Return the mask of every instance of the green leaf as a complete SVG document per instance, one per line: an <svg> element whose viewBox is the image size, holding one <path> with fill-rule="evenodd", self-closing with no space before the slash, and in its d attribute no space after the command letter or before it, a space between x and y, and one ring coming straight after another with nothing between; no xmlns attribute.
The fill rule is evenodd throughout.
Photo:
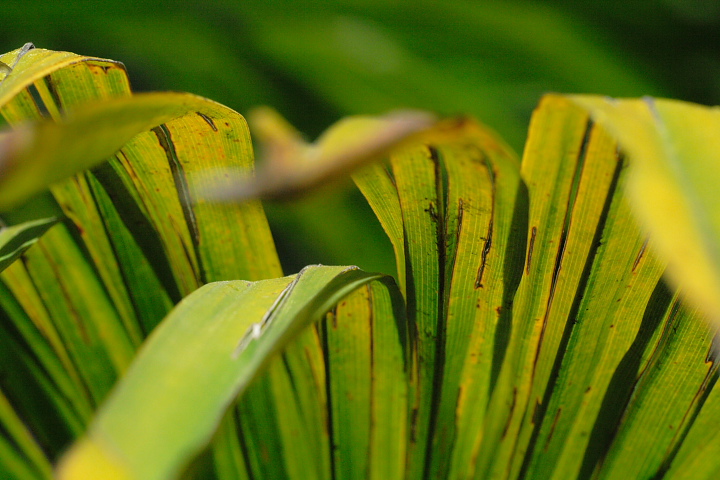
<svg viewBox="0 0 720 480"><path fill-rule="evenodd" d="M405 459L408 435L408 379L406 371L407 331L404 324L405 314L393 297L391 289L376 282L360 289L339 303L324 322L326 356L328 361L328 383L331 408L334 479L405 479Z"/></svg>
<svg viewBox="0 0 720 480"><path fill-rule="evenodd" d="M20 256L24 251L37 242L38 238L58 221L54 218L48 218L25 222L25 223L4 228L0 230L0 272L8 266Z"/></svg>
<svg viewBox="0 0 720 480"><path fill-rule="evenodd" d="M668 477L682 479L698 478L713 479L720 471L720 463L717 458L720 450L720 441L716 422L717 416L720 412L720 389L716 388L709 389L717 385L716 380L710 376L710 382L704 382L698 391L704 404L685 437L670 465L663 465L667 470Z"/></svg>
<svg viewBox="0 0 720 480"><path fill-rule="evenodd" d="M445 477L451 467L458 472L464 472L474 455L473 448L479 425L483 420L483 410L475 407L486 403L499 368L493 355L476 355L476 350L501 351L505 344L512 296L516 288L522 263L522 214L526 200L521 189L517 160L509 149L485 128L468 119L442 123L426 138L427 146L401 149L392 155L390 170L376 164L356 173L354 179L367 198L393 243L397 258L400 283L406 286L408 313L415 337L412 350L414 385L410 414L409 476L414 477L430 466L433 476Z"/></svg>
<svg viewBox="0 0 720 480"><path fill-rule="evenodd" d="M28 128L55 132L58 144L80 146L74 150L43 150L42 141L35 145L47 155L35 167L56 170L46 174L59 179L57 166L80 161L67 171L111 157L119 147L124 147L116 158L92 171L53 185L48 209L44 205L40 210L67 216L63 224L54 228L48 241L27 252L23 264L17 263L3 274L2 305L9 318L2 330L23 339L5 355L3 368L16 369L22 382L13 382L14 375L6 375L9 401L40 439L43 447L53 456L83 430L94 408L128 364L143 336L154 328L180 297L208 281L242 278L257 279L282 275L262 207L256 202L218 207L195 200L194 177L221 167L252 168L252 153L246 124L240 115L215 103L191 95L175 94L131 98L123 65L65 54L59 55L37 49L12 72L15 84L27 87L0 107L9 123L50 116L59 123L42 120ZM2 216L14 222L36 217L39 204L32 200L28 205ZM115 136L117 127L124 122L126 139L165 120L169 122L152 131L142 133L125 146ZM104 127L89 136L86 126L104 118ZM124 97L104 104L92 101L110 97ZM44 62L40 74L33 70L37 66L29 60ZM19 362L29 365L29 370L17 369Z"/></svg>
<svg viewBox="0 0 720 480"><path fill-rule="evenodd" d="M697 433L707 428L704 420L716 408L710 394L714 391L716 368L711 359L712 334L698 318L697 313L682 305L676 296L664 315L669 318L661 318L664 328L659 351L653 355L639 377L636 390L630 398L617 432L612 432L612 423L604 428L603 437L614 433L616 438L600 471L599 478L645 477L670 470L690 472L696 478L711 478L720 466L717 456L707 454L718 447L717 428L703 431L705 438L696 438ZM645 330L652 319L647 316L641 329ZM678 478L677 473L668 473L668 478ZM695 462L693 466L682 464L686 461ZM694 418L701 410L703 418Z"/></svg>
<svg viewBox="0 0 720 480"><path fill-rule="evenodd" d="M33 438L32 434L14 412L6 397L0 391L0 420L7 434L0 438L0 472L7 478L27 479L52 478L52 467L42 451Z"/></svg>
<svg viewBox="0 0 720 480"><path fill-rule="evenodd" d="M491 131L473 122L465 122L460 138L455 141L437 145L438 154L445 171L445 195L444 236L438 245L444 245L443 314L445 318L441 330L443 372L433 435L431 474L439 477L463 473L474 456L478 427L484 420L485 411L475 406L486 404L495 385L508 339L513 300L521 275L524 256L524 227L527 196L519 175L517 158Z"/></svg>
<svg viewBox="0 0 720 480"><path fill-rule="evenodd" d="M392 240L406 274L409 315L418 343L414 367L422 372L422 362L427 360L426 378L435 374L435 383L419 378L415 391L422 400L410 409L412 438L429 436L411 444L410 471L439 478L450 476L488 476L568 478L598 474L606 478L622 478L630 461L640 477L668 468L681 437L646 433L663 425L686 430L694 413L702 410L709 369L705 359L712 339L695 312L678 306L660 280L664 265L653 256L654 245L641 234L622 189L628 178L625 159L617 154L617 143L589 119L587 113L562 97L546 96L535 114L521 170L530 202L526 207L513 164L489 138L476 134L468 140L437 142L394 156L390 172L376 165L355 176ZM658 390L687 369L691 364L695 374L685 377L683 393L672 397L673 406L637 409L659 395ZM676 336L676 329L691 329L691 337ZM500 236L487 243L488 227ZM422 327L421 315L435 318ZM493 281L477 282L488 274ZM525 246L524 254L513 239ZM432 303L437 294L444 301ZM476 289L477 300L468 294Z"/></svg>
<svg viewBox="0 0 720 480"><path fill-rule="evenodd" d="M343 267L309 267L296 277L278 278L280 270L259 202L221 207L204 202L202 188L233 167L249 175L253 158L244 119L227 108L184 94L130 96L125 75L117 64L31 50L15 63L14 53L0 60L11 70L0 87L6 121L17 126L21 119L37 120L4 136L8 161L30 144L45 164L110 160L83 174L52 185L45 196L3 216L18 225L5 247L9 257L22 256L2 273L0 330L1 472L29 478L47 478L49 461L86 426L96 405L103 403L89 430L59 469L68 478L173 478L210 443L213 450L195 459L187 476L233 478L608 478L680 476L685 468L709 478L718 470L713 333L705 327L700 314L660 281L666 263L654 253L663 240L643 234L623 193L632 190L634 156L661 155L660 178L677 187L669 198L683 198L702 177L671 154L676 147L686 159L707 154L695 144L715 145L706 110L686 122L699 132L686 134L677 122L694 115L694 107L657 101L657 116L642 102L629 103L626 127L640 147L626 147L629 159L618 153L618 141L597 123L617 121L615 108L593 98L547 96L536 110L522 164L490 131L470 120L452 119L383 140L388 120L354 118L333 128L315 146L321 164L276 165L283 193L318 182L372 157L389 155L388 163L369 166L354 175L395 248L400 290L386 277ZM65 217L24 253L19 251L40 226L24 222L41 212ZM106 402L104 396L127 367L140 343L176 301L188 296L154 332ZM276 146L295 153L309 152L291 129L275 129ZM710 205L708 180L685 205ZM69 146L52 151L21 132L51 132L47 145ZM712 243L712 215L698 206L707 228L697 237ZM118 142L109 126L116 116L124 141Z"/></svg>
<svg viewBox="0 0 720 480"><path fill-rule="evenodd" d="M402 223L402 213L394 181L390 173L382 163L376 162L358 170L352 175L353 180L368 202L384 230L392 245L395 257L397 277L401 290L406 296L405 273L405 252L404 233Z"/></svg>
<svg viewBox="0 0 720 480"><path fill-rule="evenodd" d="M586 96L572 96L572 100L587 110L618 139L621 146L631 158L632 173L628 181L628 194L639 217L656 242L659 254L669 262L668 275L674 284L681 287L685 296L715 323L720 321L720 250L720 205L716 191L715 179L720 178L720 164L718 157L720 142L716 133L720 127L720 118L717 109L677 101L647 98L635 100L617 100Z"/></svg>
<svg viewBox="0 0 720 480"><path fill-rule="evenodd" d="M59 52L37 48L32 49L22 54L21 58L16 62L18 55L24 52L22 48L0 56L0 61L14 65L13 70L0 79L0 102L3 117L10 123L35 118L32 114L38 112L38 106L31 98L38 95L45 103L53 96L59 83L66 92L74 93L75 100L83 101L89 90L94 90L98 98L125 96L129 93L129 86L124 67L121 62L78 55L70 52ZM108 80L99 89L94 77L100 73ZM60 112L59 108L51 106L44 112L55 118ZM24 101L13 103L9 101L19 95ZM71 97L63 107L75 106ZM35 90L26 90L30 84Z"/></svg>
<svg viewBox="0 0 720 480"><path fill-rule="evenodd" d="M188 456L197 451L207 442L231 400L248 385L272 354L279 350L304 327L319 317L341 298L360 286L380 277L344 267L309 267L294 278L289 277L252 283L239 281L210 284L200 289L182 302L153 334L126 375L94 421L87 438L70 452L60 467L60 478L87 478L91 471L83 469L99 466L113 465L120 478L169 478L183 466ZM176 402L179 397L190 401Z"/></svg>
<svg viewBox="0 0 720 480"><path fill-rule="evenodd" d="M548 95L535 113L523 163L523 174L530 198L529 236L525 271L512 308L517 323L487 416L493 421L485 426L481 455L476 470L516 476L567 478L597 475L601 478L626 478L629 470L637 472L637 476L653 476L665 470L673 458L678 435L651 434L660 425L684 429L677 424L703 405L693 392L702 391L708 367L705 363L712 335L704 329L698 313L682 309L678 319L677 305L659 279L664 267L654 256L654 239L649 242L640 232L622 188L629 179L623 156L618 156L615 141L589 119L587 113L566 99ZM637 403L658 396L657 383L675 378L690 365L699 373L686 377L685 393L675 396L663 395L663 400L674 404L637 412ZM673 332L690 327L699 337L680 340ZM678 362L665 361L668 356Z"/></svg>
<svg viewBox="0 0 720 480"><path fill-rule="evenodd" d="M61 122L46 121L14 130L6 134L3 141L7 144L2 160L3 166L1 182L0 208L7 209L51 184L97 164L114 154L138 134L174 119L186 115L199 116L198 111L211 118L221 116L227 109L213 102L191 94L175 93L148 93L126 98L109 99L99 103L83 105L74 109ZM203 120L209 130L215 126Z"/></svg>
<svg viewBox="0 0 720 480"><path fill-rule="evenodd" d="M86 261L82 247L72 242L71 233L66 224L58 224L45 234L41 240L24 254L23 262L16 262L2 273L2 278L11 296L3 299L4 303L18 302L22 307L32 326L45 334L62 362L66 355L74 365L71 370L77 371L85 386L79 392L87 391L92 403L98 402L110 388L120 372L126 368L134 354L135 347L116 310L109 298L100 279L96 276L92 265Z"/></svg>

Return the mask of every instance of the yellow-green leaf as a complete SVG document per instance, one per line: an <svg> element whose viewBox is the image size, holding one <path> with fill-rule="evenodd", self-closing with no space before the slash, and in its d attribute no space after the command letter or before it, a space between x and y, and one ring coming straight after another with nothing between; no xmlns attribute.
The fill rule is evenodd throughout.
<svg viewBox="0 0 720 480"><path fill-rule="evenodd" d="M157 101L131 98L125 69L120 63L37 50L16 65L7 83L0 84L4 103L0 109L6 121L28 131L48 129L56 133L57 146L76 145L76 149L41 149L45 157L22 161L30 167L42 169L47 178L59 179L64 166L67 173L110 157L111 161L93 171L51 185L52 197L42 197L48 208L36 201L2 216L13 223L37 217L39 211L68 216L63 225L53 230L50 241L27 253L25 264L14 266L3 275L2 306L25 338L6 355L7 366L30 363L29 371L13 367L27 379L13 384L8 396L51 454L81 432L97 403L127 364L142 336L151 330L181 296L207 281L243 278L252 280L282 275L262 207L257 203L220 206L195 202L192 177L222 167L252 169L252 151L245 119L230 109L192 95L173 94ZM85 359L86 343L106 345L97 354ZM104 125L95 135L87 135L86 128L97 120ZM23 408L24 398L35 398L36 411ZM61 270L54 277L40 268L49 265ZM128 144L114 134L119 125L123 130ZM7 86L25 87L13 96ZM19 188L21 197L28 193L26 183ZM70 271L84 271L81 277L66 274ZM84 296L75 294L89 290L95 292ZM117 104L96 101L118 99ZM44 182L35 182L36 188L45 188ZM102 326L100 338L96 338L97 326ZM10 131L9 138L22 134ZM122 146L116 159L111 157ZM156 126L155 131L141 131Z"/></svg>
<svg viewBox="0 0 720 480"><path fill-rule="evenodd" d="M336 302L357 288L380 277L345 267L308 267L295 278L289 277L252 283L240 281L209 284L185 299L152 335L127 374L96 418L86 438L70 451L59 467L59 479L86 478L88 465L97 467L93 474L98 475L109 466L123 478L153 479L172 478L209 439L230 402L238 393L242 392L274 353L279 350L312 321L316 320Z"/></svg>
<svg viewBox="0 0 720 480"><path fill-rule="evenodd" d="M571 100L589 111L592 116L617 138L621 147L630 157L631 174L628 180L627 190L635 211L653 237L660 255L669 262L669 277L675 285L681 286L685 296L715 322L720 322L720 213L720 198L717 194L717 180L720 176L720 113L715 109L678 101L648 98L620 100L588 96L571 96Z"/></svg>
<svg viewBox="0 0 720 480"><path fill-rule="evenodd" d="M13 146L4 149L0 164L0 209L6 209L16 205L29 196L66 177L95 165L113 155L138 134L179 117L201 113L212 116L228 109L213 102L191 94L175 93L148 93L126 98L109 99L102 102L83 105L73 110L57 123L49 120L22 126L6 134L4 142Z"/></svg>

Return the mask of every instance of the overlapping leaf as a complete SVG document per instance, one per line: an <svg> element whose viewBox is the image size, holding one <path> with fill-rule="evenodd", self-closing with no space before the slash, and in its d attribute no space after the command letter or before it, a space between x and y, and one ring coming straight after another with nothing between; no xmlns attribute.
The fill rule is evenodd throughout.
<svg viewBox="0 0 720 480"><path fill-rule="evenodd" d="M720 270L719 257L720 219L716 180L720 175L718 156L718 132L720 128L720 117L716 108L709 108L678 101L646 99L638 100L614 100L577 95L573 100L586 109L615 136L632 158L632 174L629 180L628 191L643 223L652 234L663 257L668 259L670 277L676 285L682 286L685 295L716 323L720 317Z"/></svg>
<svg viewBox="0 0 720 480"><path fill-rule="evenodd" d="M420 451L412 479L424 472L432 477L583 478L593 474L606 478L624 478L630 461L640 477L666 471L684 434L661 435L649 433L666 424L674 431L685 431L703 405L715 371L707 360L712 336L696 313L678 305L660 281L664 265L654 257L653 245L640 232L622 192L627 174L615 141L588 119L588 114L562 97L547 97L536 112L521 169L529 198L528 218L512 187L499 187L491 181L501 176L495 167L493 178L466 171L454 179L451 172L473 156L466 151L460 159L442 153L437 144L393 159L391 172L375 166L356 176L399 253L398 265L405 268L409 314L418 337L416 364L422 401L410 415L429 436L428 445L415 446ZM505 193L505 200L485 207L485 224L527 225L526 235L514 234L525 246L525 260L499 255L508 263L500 284L486 284L497 289L494 301L465 299L452 309L452 295L439 302L448 283L467 289L474 283L461 275L464 270L437 270L455 255L463 255L462 243L454 249L453 225L467 225L453 216L450 199L456 179L480 182L474 186L472 201L480 201L483 188ZM492 323L485 318L474 323L466 319L471 311L506 306L507 324L501 324L489 341L467 344L470 329L487 329ZM470 241L469 259L454 264L480 271L497 248L494 236L492 242ZM681 375L684 389L662 408L652 401L661 387ZM438 385L423 385L423 359L434 358L426 377L442 378L442 390L431 393ZM405 187L418 204L395 200ZM455 362L465 363L462 376L453 375ZM515 300L501 303L503 286ZM523 275L516 294L513 286L513 275ZM412 282L428 283L422 294ZM443 167L437 171L431 164L434 156ZM676 329L688 331L688 335L674 335ZM438 341L450 347L436 350ZM454 327L452 320L467 316ZM482 367L482 357L492 359Z"/></svg>
<svg viewBox="0 0 720 480"><path fill-rule="evenodd" d="M0 229L0 272L8 266L37 241L37 239L56 223L57 219L53 218L46 218L27 222L17 225Z"/></svg>
<svg viewBox="0 0 720 480"><path fill-rule="evenodd" d="M77 363L77 353L65 351L66 343L72 348L83 342L66 340L56 331L58 307L43 308L39 297L53 298L47 287L67 283L67 272L55 277L34 269L28 276L27 266L53 264L62 268L83 268L94 265L108 294L113 296L114 305L101 293L87 296L107 305L105 314L94 316L117 328L120 319L108 322L108 315L115 316L127 305L125 326L133 329L138 339L158 322L171 303L204 282L227 278L259 278L279 275L277 261L258 204L211 206L196 197L195 188L204 181L191 182L191 176L213 174L213 168L249 168L250 144L242 119L228 110L192 96L184 96L204 104L204 114L192 113L136 137L124 146L116 159L90 173L52 187L53 200L69 218L47 242L55 249L50 255L33 251L36 260L13 266L6 279L11 288L4 299L7 305L19 298L14 320L33 333L39 328L56 341L49 350L42 335L27 344L30 349L48 349L51 368L60 365L49 378L38 370L41 392L32 392L33 397L63 398L50 387L64 375L70 405L51 406L45 410L65 412L58 422L75 426L62 438L44 442L56 449L81 432L95 404L110 384L88 376L88 365L112 381L116 371L89 360ZM324 391L324 356L319 336L309 329L269 367L269 374L254 384L237 410L244 416L252 416L258 423L244 421L234 430L231 411L215 441L214 455L218 470L236 475L262 475L273 469L301 478L309 469L321 476L331 476L332 453L328 428L328 405ZM398 399L390 409L380 404L368 414L403 422L404 359L403 340L387 333L402 325L402 310L387 306L388 296L373 287L370 296L392 321L378 317L377 337L365 348L378 344L377 366L393 361L397 370L389 376L384 368L372 381L350 388L383 392L388 389ZM84 107L79 100L73 118L62 120L59 126L48 122L42 128L55 129L61 139L72 138L67 129L78 118L102 117L114 103ZM401 475L403 463L389 456L368 466L379 473ZM367 438L367 448L389 455L384 446L399 444L384 432ZM104 154L113 149L102 142L102 136L87 135L78 141L102 146ZM114 105L132 108L145 100L141 97L118 100ZM273 458L267 456L267 439L276 439L278 447ZM68 257L77 239L86 257ZM244 445L257 445L257 450L241 452L236 440L239 434ZM33 273L53 283L35 289ZM98 389L94 399L85 398L85 384ZM321 456L301 455L322 446L326 453ZM65 323L65 335L77 334L78 328ZM11 219L27 215L16 211L6 214ZM110 346L102 349L102 354L118 352ZM298 426L306 441L297 443ZM86 270L84 285L95 277ZM71 304L86 308L82 297ZM237 462L238 454L254 460ZM64 92L60 89L54 97L61 100ZM39 424L38 431L55 427ZM29 417L42 418L39 410ZM344 362L332 362L340 370Z"/></svg>
<svg viewBox="0 0 720 480"><path fill-rule="evenodd" d="M7 96L2 111L10 123L52 115L59 124L42 121L29 131L44 130L61 145L75 145L71 150L45 148L41 136L35 144L39 157L31 156L29 161L54 166L61 156L68 171L98 162L122 146L112 134L114 126L125 128L125 140L163 121L168 123L125 144L117 158L94 172L54 185L49 211L68 217L4 274L3 301L9 328L23 333L16 349L21 357L5 356L8 368L38 358L41 365L27 373L25 381L8 385L11 403L25 410L25 419L48 417L57 419L32 426L44 447L53 457L72 436L80 434L94 407L128 363L141 339L169 310L173 303L206 281L237 278L257 279L280 276L280 269L260 205L213 207L194 201L194 190L188 179L198 166L250 168L252 157L246 125L239 115L224 107L192 95L176 94L121 98L98 105L85 105L94 99L129 95L124 69L117 63L64 54L62 63L49 61L59 55L35 49L23 57L2 87ZM4 214L6 220L15 222L48 210L35 199L27 207ZM48 398L53 406L38 404L38 411L24 409L22 398ZM109 128L95 130L77 127L98 120ZM23 83L27 89L11 98L8 89ZM29 194L23 177L12 183ZM52 173L40 178L59 178Z"/></svg>
<svg viewBox="0 0 720 480"><path fill-rule="evenodd" d="M89 431L89 436L70 453L60 470L60 478L90 478L103 474L108 468L122 478L168 478L179 471L183 464L209 440L226 407L249 383L274 352L278 351L302 329L351 291L379 277L343 267L308 267L295 278L290 277L253 283L241 281L210 284L198 290L181 303L150 338L118 388L99 413ZM380 322L392 320L392 304L377 302L379 308L369 307L373 315L380 315ZM312 471L313 458L297 458L299 471L307 475ZM396 373L404 371L401 357L395 359ZM384 287L379 282L373 291L381 295ZM129 418L139 428L128 428ZM329 454L312 449L318 457ZM400 346L396 331L393 343ZM397 410L404 411L400 402Z"/></svg>
<svg viewBox="0 0 720 480"><path fill-rule="evenodd" d="M665 264L654 255L658 239L646 237L638 227L623 191L633 181L617 143L577 104L584 102L602 120L597 100L546 96L535 113L522 163L486 129L472 121L443 121L418 143L390 151L389 164L374 164L354 176L389 236L397 258L399 290L386 279L339 267L310 267L295 278L210 284L191 295L164 321L60 469L66 478L86 478L98 471L121 478L173 478L212 438L211 466L196 464L197 475L227 478L608 478L682 476L688 467L701 479L718 471L717 434L712 423L718 405L711 330L660 281ZM59 123L39 124L73 146L65 158L96 161L122 147L108 164L52 187L52 195L6 215L11 222L26 219L33 208L66 216L2 275L3 343L1 417L6 433L0 446L3 469L22 478L47 478L49 461L63 444L79 435L143 338L176 302L209 281L280 277L279 268L259 203L218 207L203 202L193 178L228 167L251 169L249 139L242 118L221 106L187 95L131 97L83 107L89 99L128 95L116 64L60 55L56 71L43 63L54 54L30 51L26 91L10 82L14 96L1 108L9 122L49 115ZM137 108L124 119L141 134L112 145L103 142L103 128L78 140L69 134L84 121ZM668 104L661 126L685 119L690 111ZM657 135L630 140L667 142L664 129ZM657 119L644 118L643 132L655 132ZM80 152L93 142L104 147L88 157ZM708 206L703 191L688 204ZM331 310L319 327L302 328ZM75 77L85 90L64 89ZM10 260L24 245L10 244ZM629 146L630 158L646 150ZM239 391L246 392L238 405L231 402ZM657 144L640 146L664 154ZM267 373L250 383L264 365Z"/></svg>

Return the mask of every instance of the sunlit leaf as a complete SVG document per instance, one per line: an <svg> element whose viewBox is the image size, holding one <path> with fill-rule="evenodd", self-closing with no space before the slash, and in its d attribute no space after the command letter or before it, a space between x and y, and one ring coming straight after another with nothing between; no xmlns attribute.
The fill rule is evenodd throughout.
<svg viewBox="0 0 720 480"><path fill-rule="evenodd" d="M714 113L667 101L608 103L593 97L545 96L534 115L522 162L486 127L463 117L437 121L423 114L351 118L332 127L314 144L306 144L292 127L265 109L258 134L267 138L267 162L254 181L237 190L233 169L246 179L252 177L252 152L245 120L230 109L189 94L131 94L119 63L27 48L0 57L0 110L14 129L4 133L1 155L5 157L7 205L49 186L50 191L2 215L11 225L1 249L9 263L0 283L0 421L0 472L25 478L48 478L50 462L90 425L57 470L63 478L290 478L610 478L680 476L688 469L710 479L718 469L713 331L702 322L704 310L682 303L682 290L669 288L660 280L666 264L662 237L640 228L633 214L633 186L644 160L652 158L646 180L659 177L697 228L703 251L692 262L713 254L712 185L687 159L709 158L699 145L713 148ZM283 278L260 203L217 205L207 201L208 187L246 195L284 196L306 190L364 164L353 176L388 235L396 255L398 282L351 267L308 267L296 276ZM345 18L351 36L367 27ZM22 184L29 171L38 179L35 184ZM60 179L91 164L92 171ZM156 324L184 297L157 329ZM136 350L152 330L136 359Z"/></svg>
<svg viewBox="0 0 720 480"><path fill-rule="evenodd" d="M198 451L210 438L228 405L268 361L270 355L280 349L299 331L354 289L380 277L344 267L309 267L297 276L251 283L242 281L211 284L200 289L180 304L148 341L131 369L101 411L90 429L87 439L78 444L60 465L59 477L66 479L76 479L86 464L113 465L128 478L169 478L181 468L190 454ZM176 402L177 397L191 401ZM137 426L137 430L128 428L131 424Z"/></svg>
<svg viewBox="0 0 720 480"><path fill-rule="evenodd" d="M241 116L229 109L191 95L161 99L153 106L142 98L128 111L121 105L130 93L124 68L116 62L91 60L69 54L58 55L38 49L12 72L17 86L26 87L1 107L7 121L16 125L28 120L41 121L25 128L55 131L59 144L84 144L98 162L110 157L111 161L93 172L54 184L49 202L39 210L69 217L52 231L47 243L41 243L3 275L2 302L11 324L2 326L14 337L17 329L23 339L5 350L3 369L12 369L20 375L3 375L10 385L5 393L29 424L51 458L84 429L95 406L130 360L134 347L172 307L171 295L179 301L181 291L188 293L207 281L240 278L255 279L281 276L279 264L260 204L218 206L196 203L185 173L231 165L249 169L253 160L247 127ZM106 122L106 130L89 139L85 129L75 130L67 124L97 121L104 107L93 101L123 96ZM57 161L77 161L74 170L87 165L82 146L73 152L45 149L44 168L57 173ZM165 128L143 133L126 145L114 139L118 109L125 110L128 141L144 121L147 129L166 119ZM3 218L15 222L37 217L39 203L34 201L22 209L4 213ZM36 66L23 64L34 59L42 63L42 79L27 73ZM80 352L91 350L101 343L107 345L86 359ZM190 99L184 108L174 101L182 97ZM52 117L59 125L42 119L43 115ZM124 147L116 160L112 156L119 147ZM200 116L193 104L207 112ZM168 111L177 111L180 116L167 115ZM28 370L17 367L27 362ZM171 268L166 257L174 258ZM67 272L84 272L80 276Z"/></svg>
<svg viewBox="0 0 720 480"><path fill-rule="evenodd" d="M585 108L618 139L621 146L631 158L632 173L628 181L628 194L639 217L656 242L658 251L669 263L669 277L675 285L679 285L688 299L700 307L705 314L716 323L720 321L720 212L716 180L720 175L720 135L720 115L717 109L677 101L647 98L634 100L614 100L600 97L574 96L572 100Z"/></svg>
<svg viewBox="0 0 720 480"><path fill-rule="evenodd" d="M174 93L153 93L106 101L77 108L59 123L48 121L31 126L25 126L6 134L5 143L16 142L11 148L6 148L1 162L2 168L0 208L7 209L51 184L80 171L96 165L114 154L137 135L159 125L184 115L195 115L199 111L208 116L218 115L218 109L225 109L215 103L190 94Z"/></svg>

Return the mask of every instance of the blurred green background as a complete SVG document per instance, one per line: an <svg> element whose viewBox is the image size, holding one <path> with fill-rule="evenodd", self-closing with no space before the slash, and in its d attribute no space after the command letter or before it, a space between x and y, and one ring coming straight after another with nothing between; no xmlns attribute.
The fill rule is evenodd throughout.
<svg viewBox="0 0 720 480"><path fill-rule="evenodd" d="M339 0L335 1L277 0L136 1L108 2L84 0L47 1L3 0L0 51L10 51L30 40L40 47L124 61L135 91L178 90L204 95L244 113L253 106L265 104L275 107L312 140L331 123L348 114L379 113L398 108L422 108L448 115L467 112L491 126L520 154L532 110L544 92L593 93L615 96L662 96L715 105L720 103L720 3L716 0L598 1L441 1ZM358 265L367 270L393 273L392 248L359 193L347 185L320 192L297 201L265 205L286 272L291 273L310 263Z"/></svg>

